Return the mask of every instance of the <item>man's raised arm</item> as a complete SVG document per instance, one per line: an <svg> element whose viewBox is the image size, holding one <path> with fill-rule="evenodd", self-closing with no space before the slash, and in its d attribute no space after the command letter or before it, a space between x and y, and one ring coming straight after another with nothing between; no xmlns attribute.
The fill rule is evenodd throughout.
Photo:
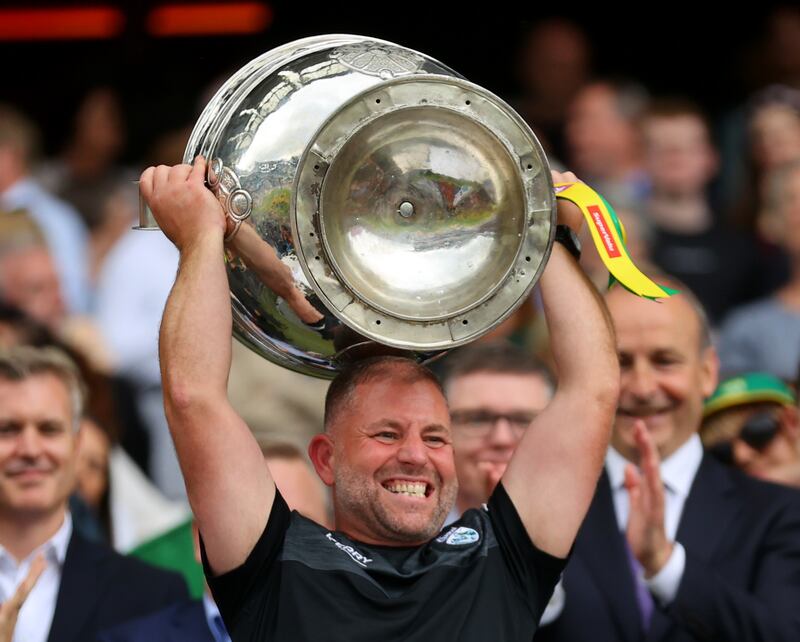
<svg viewBox="0 0 800 642"><path fill-rule="evenodd" d="M558 378L557 390L550 404L536 417L518 446L501 480L537 548L563 558L568 553L592 499L603 463L616 406L619 386L619 369L612 326L603 302L572 256L560 243L556 243L540 282L545 311ZM559 200L559 223L568 225L577 232L583 218L576 205ZM573 174L554 174L554 182L572 182L577 180Z"/></svg>
<svg viewBox="0 0 800 642"><path fill-rule="evenodd" d="M223 240L226 224L221 207L214 195L204 186L206 163L201 157L192 165L150 167L142 174L140 188L161 228L181 252L178 274L166 306L161 326L159 348L166 414L186 484L189 500L199 525L210 564L215 573L223 573L242 564L264 530L275 494L275 488L257 443L246 425L229 404L226 388L231 362L231 337L232 321L229 288L223 258Z"/></svg>

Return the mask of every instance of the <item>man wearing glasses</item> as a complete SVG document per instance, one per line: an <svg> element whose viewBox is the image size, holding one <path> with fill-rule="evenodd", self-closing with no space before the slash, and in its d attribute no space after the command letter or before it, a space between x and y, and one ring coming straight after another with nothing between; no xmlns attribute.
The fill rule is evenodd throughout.
<svg viewBox="0 0 800 642"><path fill-rule="evenodd" d="M518 443L535 416L547 406L554 392L554 383L548 370L525 352L508 343L478 343L461 349L448 358L445 364L444 386L451 412L455 463L459 486L456 504L448 518L448 523L457 519L466 510L479 507L485 503L504 472Z"/></svg>

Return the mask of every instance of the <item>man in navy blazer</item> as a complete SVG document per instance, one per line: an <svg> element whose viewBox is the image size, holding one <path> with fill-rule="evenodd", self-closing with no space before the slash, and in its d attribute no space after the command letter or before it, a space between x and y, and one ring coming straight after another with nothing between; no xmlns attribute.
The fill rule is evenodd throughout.
<svg viewBox="0 0 800 642"><path fill-rule="evenodd" d="M14 633L15 642L89 642L95 640L100 630L155 610L188 596L184 582L180 576L150 567L139 561L122 557L104 545L87 541L73 528L66 502L74 486L82 403L82 388L77 370L65 355L53 349L21 347L0 352L0 603L11 597L36 557L43 556L47 565L19 611Z"/></svg>
<svg viewBox="0 0 800 642"><path fill-rule="evenodd" d="M705 456L696 433L701 421L703 400L716 386L718 365L703 311L690 292L679 286L684 293L659 304L636 298L620 288L612 289L606 300L616 328L621 370L621 392L614 430L604 472L564 574L564 607L556 622L539 630L535 640L567 642L589 640L593 642L650 640L654 642L800 640L800 495L795 491L752 479Z"/></svg>
<svg viewBox="0 0 800 642"><path fill-rule="evenodd" d="M133 558L120 555L105 545L89 541L74 531L68 546L52 624L47 642L75 642L94 641L100 631L162 609L167 605L181 603L189 598L186 584L180 575L157 568Z"/></svg>

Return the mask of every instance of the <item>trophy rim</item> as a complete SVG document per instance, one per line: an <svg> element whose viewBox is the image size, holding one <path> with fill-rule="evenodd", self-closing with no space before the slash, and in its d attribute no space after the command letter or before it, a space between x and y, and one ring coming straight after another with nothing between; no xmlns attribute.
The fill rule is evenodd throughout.
<svg viewBox="0 0 800 642"><path fill-rule="evenodd" d="M555 221L556 204L548 161L540 144L528 125L501 99L490 92L462 78L427 74L417 74L387 81L355 95L327 119L315 133L299 162L292 197L292 225L300 264L310 285L329 309L341 322L360 334L382 344L407 350L432 350L456 347L472 341L494 329L516 309L518 301L527 296L540 276L549 256ZM517 176L526 220L514 259L496 285L477 300L445 317L423 318L391 312L364 299L348 282L326 245L321 212L325 175L345 142L380 117L396 111L420 107L420 97L411 102L406 95L422 84L448 86L450 100L422 101L429 106L452 111L481 125L503 146L510 159L519 163ZM540 208L532 201L533 183L546 180L548 196ZM533 256L539 257L538 265L531 260ZM347 136L339 134L349 128Z"/></svg>

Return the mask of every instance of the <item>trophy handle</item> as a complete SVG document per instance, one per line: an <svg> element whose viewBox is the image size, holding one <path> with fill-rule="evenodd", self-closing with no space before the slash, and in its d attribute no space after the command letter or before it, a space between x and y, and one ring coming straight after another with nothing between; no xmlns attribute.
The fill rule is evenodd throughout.
<svg viewBox="0 0 800 642"><path fill-rule="evenodd" d="M140 188L140 181L132 181L137 186L139 202L139 220L138 224L131 229L145 231L160 231L160 228L151 210L145 200Z"/></svg>

